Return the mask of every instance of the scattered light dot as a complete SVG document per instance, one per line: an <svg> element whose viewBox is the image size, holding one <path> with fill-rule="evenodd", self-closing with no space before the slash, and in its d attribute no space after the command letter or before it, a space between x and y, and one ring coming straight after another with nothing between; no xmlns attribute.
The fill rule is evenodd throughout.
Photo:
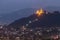
<svg viewBox="0 0 60 40"><path fill-rule="evenodd" d="M29 23L32 23L32 21L29 21Z"/></svg>
<svg viewBox="0 0 60 40"><path fill-rule="evenodd" d="M36 21L38 21L37 17L35 20Z"/></svg>
<svg viewBox="0 0 60 40"><path fill-rule="evenodd" d="M28 24L25 25L28 26Z"/></svg>

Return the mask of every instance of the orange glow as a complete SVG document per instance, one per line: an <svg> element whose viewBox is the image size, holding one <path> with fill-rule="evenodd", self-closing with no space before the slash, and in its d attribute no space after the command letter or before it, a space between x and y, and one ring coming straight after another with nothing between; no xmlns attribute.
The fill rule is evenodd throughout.
<svg viewBox="0 0 60 40"><path fill-rule="evenodd" d="M44 13L43 9L41 7L41 9L36 11L37 16L39 16Z"/></svg>

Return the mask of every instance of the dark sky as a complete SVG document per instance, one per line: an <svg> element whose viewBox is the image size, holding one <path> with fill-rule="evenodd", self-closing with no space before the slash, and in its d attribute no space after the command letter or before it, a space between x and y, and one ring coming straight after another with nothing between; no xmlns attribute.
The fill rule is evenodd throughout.
<svg viewBox="0 0 60 40"><path fill-rule="evenodd" d="M42 7L46 8L44 7L51 6L60 6L60 0L0 0L0 14L3 13L8 13L12 11L15 11L20 9L33 7L34 8L38 7L38 8Z"/></svg>

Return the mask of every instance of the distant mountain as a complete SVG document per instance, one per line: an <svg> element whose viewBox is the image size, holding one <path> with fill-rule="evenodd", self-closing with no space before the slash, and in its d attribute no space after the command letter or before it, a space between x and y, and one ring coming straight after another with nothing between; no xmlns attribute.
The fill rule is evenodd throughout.
<svg viewBox="0 0 60 40"><path fill-rule="evenodd" d="M10 13L0 14L0 24L8 24L14 21L15 20L20 19L18 18L26 17L34 13L35 9L31 8L27 8L25 9L21 9Z"/></svg>
<svg viewBox="0 0 60 40"><path fill-rule="evenodd" d="M47 11L51 12L56 11L60 11L60 7L53 6L49 6L45 8Z"/></svg>
<svg viewBox="0 0 60 40"><path fill-rule="evenodd" d="M55 13L49 13L47 14L45 13L39 17L38 18L36 14L31 15L31 16L19 19L15 21L8 25L8 27L20 28L20 27L24 25L24 27L27 23L28 24L30 25L27 26L31 28L40 27L51 27L56 26L60 26L60 13L57 11L53 12ZM37 21L32 22L32 21L36 19ZM31 23L29 24L29 22L30 20ZM37 20L37 19L38 19L39 20Z"/></svg>

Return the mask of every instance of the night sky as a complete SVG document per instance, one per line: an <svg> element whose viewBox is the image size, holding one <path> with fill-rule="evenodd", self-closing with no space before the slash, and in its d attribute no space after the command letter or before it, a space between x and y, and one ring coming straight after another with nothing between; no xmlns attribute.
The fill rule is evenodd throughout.
<svg viewBox="0 0 60 40"><path fill-rule="evenodd" d="M15 11L20 9L29 8L37 8L44 7L44 8L48 6L60 6L60 0L0 0L0 14L3 13L8 13L12 11Z"/></svg>

